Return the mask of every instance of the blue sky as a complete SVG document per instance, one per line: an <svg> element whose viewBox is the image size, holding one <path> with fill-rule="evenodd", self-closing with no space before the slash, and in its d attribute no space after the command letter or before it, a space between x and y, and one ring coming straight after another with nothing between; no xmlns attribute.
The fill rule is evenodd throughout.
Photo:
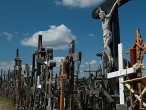
<svg viewBox="0 0 146 110"><path fill-rule="evenodd" d="M37 38L38 34L43 34L43 43L44 47L50 47L54 48L54 56L56 59L60 59L68 54L68 48L70 39L75 39L76 51L82 51L82 62L81 66L83 70L89 62L95 70L99 64L100 58L96 58L96 52L101 52L103 49L103 44L101 24L101 20L96 20L92 18L92 11L98 4L103 2L103 0L0 0L0 15L1 13L0 22L0 52L1 50L0 58L0 62L1 68L13 67L13 61L16 53L16 49L19 48L20 50L20 56L23 66L26 62L31 65L32 54L37 50ZM120 38L123 44L125 53L129 48L131 48L134 42L137 27L141 29L140 30L143 40L146 41L146 22L145 18L146 14L145 9L146 11L146 0L132 0L123 6L119 8ZM126 54L124 57L129 58Z"/></svg>

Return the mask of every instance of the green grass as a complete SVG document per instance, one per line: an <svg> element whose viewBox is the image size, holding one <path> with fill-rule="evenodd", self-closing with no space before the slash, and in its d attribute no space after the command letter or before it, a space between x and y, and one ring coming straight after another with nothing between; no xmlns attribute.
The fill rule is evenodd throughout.
<svg viewBox="0 0 146 110"><path fill-rule="evenodd" d="M5 97L1 96L0 97L0 103L4 105L10 110L16 110L11 100Z"/></svg>

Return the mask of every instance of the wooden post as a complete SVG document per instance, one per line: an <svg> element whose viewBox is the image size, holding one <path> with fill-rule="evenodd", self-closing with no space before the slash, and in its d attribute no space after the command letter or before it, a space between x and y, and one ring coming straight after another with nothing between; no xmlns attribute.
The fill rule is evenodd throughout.
<svg viewBox="0 0 146 110"><path fill-rule="evenodd" d="M37 58L38 60L41 59L41 49L43 48L42 43L42 35L39 35L38 38L38 49L37 53L38 57ZM37 72L36 79L37 77L38 76L39 76L41 72L41 66L38 62L37 65Z"/></svg>
<svg viewBox="0 0 146 110"><path fill-rule="evenodd" d="M19 110L19 108L21 105L21 93L20 95L21 89L21 69L22 71L21 65L21 61L19 57L19 49L17 49L16 53L15 64L14 68L16 76L16 90L15 88L16 92L15 90L16 94L16 109Z"/></svg>
<svg viewBox="0 0 146 110"><path fill-rule="evenodd" d="M136 63L139 65L143 64L142 63L143 56L142 52L142 48L141 47L143 42L140 34L140 30L138 28L136 31L136 39L135 43L136 53ZM137 85L138 87L138 91L140 95L142 91L142 85L141 80L140 83L139 81ZM139 70L137 70L137 77L140 77L138 78L142 77L141 69ZM139 108L140 110L142 108L142 104L140 101Z"/></svg>
<svg viewBox="0 0 146 110"><path fill-rule="evenodd" d="M64 110L64 80L61 76L63 76L65 73L65 63L66 62L62 61L62 70L61 74L60 79L61 88L60 93L60 110Z"/></svg>

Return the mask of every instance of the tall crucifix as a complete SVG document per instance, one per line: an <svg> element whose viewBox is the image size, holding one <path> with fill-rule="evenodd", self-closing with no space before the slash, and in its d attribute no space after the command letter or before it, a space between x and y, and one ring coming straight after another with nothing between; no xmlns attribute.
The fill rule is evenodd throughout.
<svg viewBox="0 0 146 110"><path fill-rule="evenodd" d="M126 74L126 72L121 72L125 70L123 70L123 57L121 56L122 52L122 46L120 45L118 46L118 45L120 42L119 22L118 11L118 7L122 6L123 5L129 1L127 0L106 0L106 2L105 2L93 10L92 15L93 18L97 19L101 19L102 21L103 36L104 44L104 50L107 56L109 61L113 59L119 59L118 63L119 67L118 68L119 70L120 71L109 74L109 72L107 78L113 78L119 76L120 76L119 81L120 100L120 104L124 104L124 94L123 92L124 88L122 84L121 83L123 80L123 75L122 77L121 73ZM133 73L133 68L132 67L130 72L130 69L128 73ZM119 46L119 51L118 53L118 48ZM119 55L117 54L119 53Z"/></svg>
<svg viewBox="0 0 146 110"><path fill-rule="evenodd" d="M119 7L128 2L128 0L106 0L106 2L105 2L93 10L92 15L93 18L96 19L101 19L102 21L103 34L104 44L104 50L109 60L115 59L116 58L117 60L118 56L118 45L120 42L119 24L118 11L118 7Z"/></svg>

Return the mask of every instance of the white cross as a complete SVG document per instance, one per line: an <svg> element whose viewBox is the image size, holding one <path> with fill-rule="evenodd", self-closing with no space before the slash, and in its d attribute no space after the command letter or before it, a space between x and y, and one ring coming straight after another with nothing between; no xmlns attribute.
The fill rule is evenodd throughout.
<svg viewBox="0 0 146 110"><path fill-rule="evenodd" d="M121 82L125 81L124 80L124 76L131 73L134 73L134 67L129 68L127 69L123 69L123 56L122 51L123 53L123 46L121 42L119 45L118 43L118 60L119 70L114 72L108 73L107 74L107 78L119 77L119 90L120 94L119 92L120 98L120 104L125 104L124 101L124 86Z"/></svg>

